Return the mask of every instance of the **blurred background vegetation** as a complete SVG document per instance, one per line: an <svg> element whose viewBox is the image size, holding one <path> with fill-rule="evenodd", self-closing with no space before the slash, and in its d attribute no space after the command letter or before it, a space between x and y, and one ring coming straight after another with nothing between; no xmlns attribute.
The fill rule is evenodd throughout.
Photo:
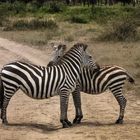
<svg viewBox="0 0 140 140"><path fill-rule="evenodd" d="M53 36L64 34L64 31L59 29L60 26L64 24L62 22L73 24L94 24L98 25L97 31L102 28L102 30L96 40L108 41L112 40L117 41L127 41L129 40L134 41L139 40L139 36L140 14L140 6L138 1L128 0L124 0L120 1L116 0L108 0L110 1L102 0L97 1L95 0L71 0L73 1L65 0L26 0L0 0L0 26L2 31L22 31L41 30L39 31L46 30L51 34L48 34L48 40L53 38ZM73 40L72 36L69 36L65 39L71 41ZM91 32L96 30L94 29L88 31ZM47 30L52 30L52 32ZM54 32L53 30L55 30L55 34ZM43 44L46 42L42 43Z"/></svg>

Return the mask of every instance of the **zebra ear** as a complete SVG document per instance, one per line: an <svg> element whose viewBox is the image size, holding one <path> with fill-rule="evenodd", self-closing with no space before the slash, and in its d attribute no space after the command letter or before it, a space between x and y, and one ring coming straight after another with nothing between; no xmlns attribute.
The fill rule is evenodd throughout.
<svg viewBox="0 0 140 140"><path fill-rule="evenodd" d="M67 47L66 45L63 45L63 50L65 51Z"/></svg>
<svg viewBox="0 0 140 140"><path fill-rule="evenodd" d="M86 51L86 50L88 46L89 45L85 44L83 46L83 50Z"/></svg>
<svg viewBox="0 0 140 140"><path fill-rule="evenodd" d="M62 44L61 44L59 46L58 44L58 49L59 51L62 47L63 50L66 50L66 45Z"/></svg>

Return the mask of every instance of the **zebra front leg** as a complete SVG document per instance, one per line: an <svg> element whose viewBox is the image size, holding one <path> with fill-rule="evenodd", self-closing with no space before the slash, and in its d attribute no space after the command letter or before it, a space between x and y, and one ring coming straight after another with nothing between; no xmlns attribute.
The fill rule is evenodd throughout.
<svg viewBox="0 0 140 140"><path fill-rule="evenodd" d="M74 124L77 124L81 123L81 119L83 118L83 115L81 107L81 102L80 89L78 86L72 94L75 108L76 113L75 118L73 121Z"/></svg>
<svg viewBox="0 0 140 140"><path fill-rule="evenodd" d="M60 107L61 113L60 120L61 124L62 122L63 128L67 128L73 125L71 123L68 119L67 116L68 105L69 97L69 93L66 91L64 91L60 93Z"/></svg>

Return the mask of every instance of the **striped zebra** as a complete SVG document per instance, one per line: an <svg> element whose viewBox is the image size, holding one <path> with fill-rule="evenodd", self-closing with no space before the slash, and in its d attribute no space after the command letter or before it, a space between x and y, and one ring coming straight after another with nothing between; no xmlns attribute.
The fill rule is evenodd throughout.
<svg viewBox="0 0 140 140"><path fill-rule="evenodd" d="M127 79L130 83L134 83L134 80L128 73L124 68L117 66L103 66L99 68L101 69L97 71L93 70L91 74L91 70L88 68L84 68L83 67L82 72L80 75L79 86L77 86L76 90L72 93L76 111L76 115L74 121L73 119L73 123L80 123L83 116L81 106L81 102L80 91L85 92L83 93L91 94L95 95L100 94L104 92L109 89L112 93L116 99L120 107L120 111L118 119L116 121L117 124L121 124L123 123L124 113L126 105L127 100L125 98L122 92L125 82ZM57 57L61 58L63 53L64 55L64 51L65 50L61 49L62 52L58 54L61 54L61 56L56 55L54 59L55 60L57 60L53 63L57 64L61 63L61 59L57 59Z"/></svg>
<svg viewBox="0 0 140 140"><path fill-rule="evenodd" d="M69 94L75 90L77 81L81 72L81 66L85 65L89 66L88 65L89 58L86 51L87 45L76 43L63 57L63 61L60 65L47 67L47 68L42 66L38 66L28 63L18 61L10 63L5 65L1 71L1 86L0 101L1 115L2 123L6 124L8 123L7 118L7 114L6 112L8 104L11 98L18 89L20 89L28 96L35 99L43 99L47 98L52 97L59 94L60 96L60 111L61 109L60 116L60 121L62 124L64 129L65 128L71 126L71 122L68 120L67 113Z"/></svg>

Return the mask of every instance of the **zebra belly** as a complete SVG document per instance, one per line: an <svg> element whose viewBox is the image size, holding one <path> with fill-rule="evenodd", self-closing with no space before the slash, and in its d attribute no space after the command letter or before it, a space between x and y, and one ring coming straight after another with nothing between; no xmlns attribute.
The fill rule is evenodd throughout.
<svg viewBox="0 0 140 140"><path fill-rule="evenodd" d="M23 92L24 93L29 97L35 99L46 99L57 95L60 93L57 91L53 91L49 93L48 92L46 93L47 92L41 93L41 92L37 94L39 95L36 95L32 93L26 92L24 89L20 88Z"/></svg>
<svg viewBox="0 0 140 140"><path fill-rule="evenodd" d="M87 94L91 94L96 95L104 93L106 90L101 92L99 92L92 90L80 90L83 92Z"/></svg>

